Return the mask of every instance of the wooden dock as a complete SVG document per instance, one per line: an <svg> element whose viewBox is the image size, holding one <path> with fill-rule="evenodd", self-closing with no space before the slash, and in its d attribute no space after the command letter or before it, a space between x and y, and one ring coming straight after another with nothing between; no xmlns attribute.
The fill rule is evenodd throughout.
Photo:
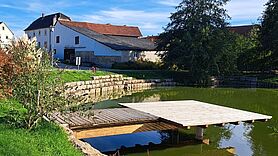
<svg viewBox="0 0 278 156"><path fill-rule="evenodd" d="M176 123L181 125L184 127L194 127L198 126L202 127L206 127L210 125L218 125L230 123L247 122L252 122L260 120L264 120L266 121L272 118L271 116L264 115L232 108L225 107L206 103L192 100L188 100L186 101L171 101L159 102L137 103L122 103L121 105L141 111Z"/></svg>
<svg viewBox="0 0 278 156"><path fill-rule="evenodd" d="M271 116L264 115L256 113L220 106L206 103L192 100L188 100L186 101L173 101L159 102L137 103L122 103L121 105L151 114L169 121L177 124L188 129L191 127L196 127L196 139L203 140L203 129L211 125L215 125L222 126L229 123L234 124L238 124L241 122L247 122L252 123L256 121L266 121L272 118Z"/></svg>
<svg viewBox="0 0 278 156"><path fill-rule="evenodd" d="M75 136L80 139L114 135L134 133L147 131L158 130L164 130L177 129L177 126L162 121L157 117L153 115L129 108L115 108L113 109L106 109L92 110L84 112L64 113L53 113L50 117L51 120L53 120L59 124L63 124L67 125L70 129L74 131Z"/></svg>
<svg viewBox="0 0 278 156"><path fill-rule="evenodd" d="M129 108L100 109L98 110L91 110L84 112L62 113L53 113L49 118L60 124L67 125L70 129L74 131L74 135L79 139L125 134L148 131L159 130L170 130L174 129L196 127L196 139L203 140L203 128L206 128L210 125L214 125L223 126L228 123L237 124L240 122L248 122L252 123L256 121L266 121L272 118L271 116L264 115L216 105L190 100L186 101L177 101L159 102L137 103L124 103L120 104Z"/></svg>

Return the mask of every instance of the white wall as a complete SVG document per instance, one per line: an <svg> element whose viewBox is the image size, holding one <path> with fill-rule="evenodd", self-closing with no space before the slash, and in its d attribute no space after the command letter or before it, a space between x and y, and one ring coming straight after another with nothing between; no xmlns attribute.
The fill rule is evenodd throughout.
<svg viewBox="0 0 278 156"><path fill-rule="evenodd" d="M160 62L161 60L157 53L157 51L144 51L143 53L142 51L141 57L142 55L143 59L148 61L155 62Z"/></svg>
<svg viewBox="0 0 278 156"><path fill-rule="evenodd" d="M10 42L14 37L13 33L11 31L7 26L5 23L1 23L0 26L0 44L1 48L5 48L6 46L10 44ZM4 27L4 31L3 29Z"/></svg>
<svg viewBox="0 0 278 156"><path fill-rule="evenodd" d="M79 52L84 51L88 52L89 51L94 52L95 57L96 56L122 56L122 51L120 51L114 50L90 38L71 29L57 22L55 29L52 35L53 38L53 49L57 49L56 50L55 58L64 59L64 49L67 48L74 48L76 52L81 51ZM75 44L75 37L79 35L80 40L80 44L76 45ZM60 36L60 43L56 43L54 40L56 36Z"/></svg>
<svg viewBox="0 0 278 156"><path fill-rule="evenodd" d="M46 48L49 52L50 43L49 45L50 40L49 36L50 32L50 28L46 28L42 29L39 29L35 30L25 31L25 32L28 36L29 39L33 39L32 38L36 37L37 43L37 44L40 48L44 48L44 44L46 41L47 45L47 48ZM40 47L38 43L40 42ZM35 33L35 36L34 35Z"/></svg>

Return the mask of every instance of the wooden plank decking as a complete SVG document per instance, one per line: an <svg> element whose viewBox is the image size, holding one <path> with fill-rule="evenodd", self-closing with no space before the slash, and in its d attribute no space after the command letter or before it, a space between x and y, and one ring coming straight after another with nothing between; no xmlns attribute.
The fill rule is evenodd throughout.
<svg viewBox="0 0 278 156"><path fill-rule="evenodd" d="M92 110L85 112L63 113L55 113L50 116L50 119L55 121L60 124L66 124L70 127L69 128L73 130L78 129L99 128L117 126L129 125L138 124L142 124L152 122L156 122L158 121L158 117L139 111L129 108L116 108L114 109L108 109Z"/></svg>
<svg viewBox="0 0 278 156"><path fill-rule="evenodd" d="M228 123L249 122L253 122L258 120L262 120L266 121L272 118L271 116L264 115L256 113L249 112L236 109L225 107L192 100L188 100L186 101L175 101L159 102L137 103L122 103L121 105L151 114L158 117L174 122L181 125L185 127L195 126L206 127L210 125L222 125Z"/></svg>
<svg viewBox="0 0 278 156"><path fill-rule="evenodd" d="M79 139L90 138L105 136L110 136L114 135L127 134L148 131L178 129L174 124L170 124L159 120L159 118L155 116L136 110L129 108L116 108L114 109L108 109L92 110L85 112L63 113L55 113L50 116L50 119L60 124L64 124L68 125L71 130L73 130L75 137Z"/></svg>

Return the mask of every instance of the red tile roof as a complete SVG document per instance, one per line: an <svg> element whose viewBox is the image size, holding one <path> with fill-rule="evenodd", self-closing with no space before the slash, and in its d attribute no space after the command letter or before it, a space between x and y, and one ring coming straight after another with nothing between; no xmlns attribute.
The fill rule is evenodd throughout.
<svg viewBox="0 0 278 156"><path fill-rule="evenodd" d="M155 43L159 40L159 36L146 36L148 37L144 37L142 38L147 39L154 43Z"/></svg>
<svg viewBox="0 0 278 156"><path fill-rule="evenodd" d="M237 33L244 36L249 36L253 28L254 28L258 25L246 25L244 26L234 26L228 27L228 30L232 32Z"/></svg>
<svg viewBox="0 0 278 156"><path fill-rule="evenodd" d="M83 28L87 28L88 29L96 32L102 34L106 35L123 36L134 37L138 37L142 36L142 35L138 27L128 26L117 26L109 24L97 24L85 22L81 22L65 21L58 21L62 24L68 26Z"/></svg>

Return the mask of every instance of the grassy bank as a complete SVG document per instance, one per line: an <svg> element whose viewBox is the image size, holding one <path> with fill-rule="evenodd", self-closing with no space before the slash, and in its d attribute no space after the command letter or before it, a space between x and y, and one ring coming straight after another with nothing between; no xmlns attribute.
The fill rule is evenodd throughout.
<svg viewBox="0 0 278 156"><path fill-rule="evenodd" d="M0 155L7 156L18 156L33 155L58 155L77 156L82 155L80 151L74 148L74 147L69 141L67 135L60 127L53 123L45 122L39 123L41 124L32 131L22 128L18 128L4 121L7 116L12 113L24 113L25 110L19 106L19 105L16 101L1 100L0 103L0 147Z"/></svg>
<svg viewBox="0 0 278 156"><path fill-rule="evenodd" d="M185 82L189 79L188 72L184 71L178 71L158 70L112 70L111 72L107 71L100 71L100 70L95 73L89 70L65 70L61 72L55 69L54 71L53 69L53 76L55 76L59 75L62 79L64 82L68 82L87 81L92 80L91 76L104 76L114 74L121 74L127 77L133 77L139 79L173 79L176 81L181 82Z"/></svg>
<svg viewBox="0 0 278 156"><path fill-rule="evenodd" d="M59 75L65 83L66 82L72 82L83 81L87 81L92 80L91 76L102 76L109 75L113 74L113 73L105 71L96 71L96 73L94 73L90 70L65 70L61 72L60 72L57 70L53 70L53 76Z"/></svg>
<svg viewBox="0 0 278 156"><path fill-rule="evenodd" d="M21 128L17 128L3 124L0 124L0 151L1 155L13 156L38 155L58 155L77 156L82 155L80 151L74 148L72 144L68 140L67 135L56 125L49 123L44 122L33 131L29 131L25 129Z"/></svg>

